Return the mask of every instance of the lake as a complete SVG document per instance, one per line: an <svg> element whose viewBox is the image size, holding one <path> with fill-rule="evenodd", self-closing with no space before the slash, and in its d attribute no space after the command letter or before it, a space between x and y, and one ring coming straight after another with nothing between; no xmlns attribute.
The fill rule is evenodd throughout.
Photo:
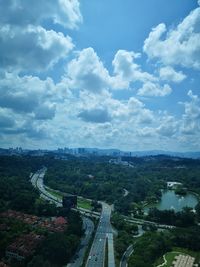
<svg viewBox="0 0 200 267"><path fill-rule="evenodd" d="M189 207L194 208L198 202L198 200L196 196L192 194L188 194L184 196L177 195L173 190L165 190L167 191L163 191L161 201L157 203L148 205L144 209L145 212L148 212L149 208L151 208L155 207L160 210L165 210L174 209L176 213L177 212L180 211L184 208L182 207Z"/></svg>

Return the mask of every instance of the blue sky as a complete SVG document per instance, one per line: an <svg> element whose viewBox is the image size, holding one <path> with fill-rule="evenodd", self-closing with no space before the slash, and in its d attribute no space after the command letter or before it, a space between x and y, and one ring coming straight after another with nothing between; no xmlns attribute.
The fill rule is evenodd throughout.
<svg viewBox="0 0 200 267"><path fill-rule="evenodd" d="M197 0L123 0L81 0L35 0L34 4L26 0L0 0L0 143L1 147L21 146L26 148L88 147L111 148L118 148L124 150L146 150L157 149L179 151L200 151L200 95L199 91L200 77L200 8Z"/></svg>

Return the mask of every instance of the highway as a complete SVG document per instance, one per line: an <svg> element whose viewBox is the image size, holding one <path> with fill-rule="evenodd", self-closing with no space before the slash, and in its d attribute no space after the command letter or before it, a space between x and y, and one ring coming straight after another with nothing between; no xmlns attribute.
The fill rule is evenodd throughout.
<svg viewBox="0 0 200 267"><path fill-rule="evenodd" d="M131 218L123 216L126 218L124 220L130 223L132 223L140 225L145 225L143 224L149 225L153 225L157 227L157 228L164 229L173 229L177 227L172 225L161 224L154 222L141 219L133 218L129 219Z"/></svg>
<svg viewBox="0 0 200 267"><path fill-rule="evenodd" d="M122 257L122 259L120 263L120 267L127 267L128 266L128 262L127 264L129 258L133 252L134 250L133 245L130 245L125 252Z"/></svg>
<svg viewBox="0 0 200 267"><path fill-rule="evenodd" d="M93 222L89 218L82 216L83 222L83 227L85 231L85 233L81 240L78 250L72 260L67 266L68 267L80 267L83 263L84 257L89 244L90 239L94 230L94 226ZM39 190L40 193L42 198L47 200L53 203L58 207L62 207L62 201L58 198L49 193L45 188L44 184L43 183L43 179L47 169L43 168L35 173L32 177L31 180L32 185ZM85 212L84 210L81 212ZM98 215L93 215L96 216Z"/></svg>
<svg viewBox="0 0 200 267"><path fill-rule="evenodd" d="M72 259L70 263L66 266L69 267L78 267L82 266L84 258L87 248L88 248L90 239L92 234L94 230L94 226L93 222L89 218L83 217L83 222L85 233L84 237L81 240L81 242L79 246L78 251Z"/></svg>
<svg viewBox="0 0 200 267"><path fill-rule="evenodd" d="M45 167L40 170L39 170L34 174L33 175L31 179L31 182L34 187L38 189L41 195L41 197L51 202L52 203L54 203L57 207L61 207L62 205L62 201L58 198L49 193L45 188L44 184L43 183L43 179L47 170Z"/></svg>
<svg viewBox="0 0 200 267"><path fill-rule="evenodd" d="M101 202L102 206L102 211L98 226L96 232L91 248L86 265L86 267L102 267L104 266L105 256L105 251L106 243L108 240L108 267L115 267L114 251L113 240L113 232L112 227L110 222L111 210L111 206L103 202Z"/></svg>
<svg viewBox="0 0 200 267"><path fill-rule="evenodd" d="M101 201L102 206L102 210L101 214L92 212L87 210L82 209L78 209L83 215L86 213L91 216L97 217L101 216L99 222L90 252L87 260L86 267L104 267L106 242L107 242L108 246L108 267L115 267L114 249L113 234L113 230L110 222L111 210L111 206ZM42 198L49 200L51 202L56 204L57 207L62 206L62 201L47 191L43 183L43 179L47 169L45 167L33 174L31 178L31 182L35 188L39 190ZM84 256L93 230L94 230L94 226L92 227L90 222L85 219L84 218L86 230L86 237L82 239L80 249L73 261L69 266L74 267L80 267L83 261ZM176 227L169 225L164 225L153 222L135 218L131 218L125 217L124 220L130 223L142 224L154 225L159 228L164 229L172 229ZM125 255L121 262L121 267L127 266L126 260L132 251L130 246L124 254Z"/></svg>
<svg viewBox="0 0 200 267"><path fill-rule="evenodd" d="M86 265L88 267L103 267L105 259L105 252L106 242L108 242L108 267L115 267L114 249L113 238L113 230L110 222L111 210L111 206L101 201L102 206L102 210L99 222L93 242L89 255ZM48 192L45 188L43 183L43 179L47 169L45 167L33 174L31 180L32 185L40 191L41 197L50 201L51 202L56 204L57 207L62 206L61 200ZM91 229L89 225L89 231L86 239L83 240L82 246L77 255L77 260L76 258L72 264L68 266L78 267L82 265L79 263L83 260L85 249L83 249L87 247L90 237ZM82 212L86 212L83 209Z"/></svg>

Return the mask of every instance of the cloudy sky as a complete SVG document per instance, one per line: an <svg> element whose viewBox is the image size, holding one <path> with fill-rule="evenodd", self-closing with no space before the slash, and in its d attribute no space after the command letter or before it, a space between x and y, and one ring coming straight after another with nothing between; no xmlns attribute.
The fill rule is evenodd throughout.
<svg viewBox="0 0 200 267"><path fill-rule="evenodd" d="M117 148L130 151L157 149L176 151L200 151L200 1L194 0L57 0L0 0L0 147L22 146L24 148L89 147L110 148Z"/></svg>

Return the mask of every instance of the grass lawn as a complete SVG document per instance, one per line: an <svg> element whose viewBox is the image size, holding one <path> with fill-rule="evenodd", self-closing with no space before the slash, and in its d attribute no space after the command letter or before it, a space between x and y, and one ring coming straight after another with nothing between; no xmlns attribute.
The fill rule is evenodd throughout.
<svg viewBox="0 0 200 267"><path fill-rule="evenodd" d="M80 198L78 196L77 203L77 207L86 209L91 210L92 210L91 201L87 200L88 199ZM47 187L46 186L46 190L55 197L60 198L58 199L62 200L62 194Z"/></svg>
<svg viewBox="0 0 200 267"><path fill-rule="evenodd" d="M47 188L45 188L48 193L52 194L52 196L59 198L61 201L62 199L62 194L58 192L57 192L52 189L45 187Z"/></svg>
<svg viewBox="0 0 200 267"><path fill-rule="evenodd" d="M82 208L90 210L92 209L91 203L92 202L88 200L83 198L78 198L77 202L77 206L80 208Z"/></svg>
<svg viewBox="0 0 200 267"><path fill-rule="evenodd" d="M172 265L172 262L176 259L174 258L180 254L179 252L169 252L167 253L166 253L165 257L167 261L167 264L164 266L169 267L173 266Z"/></svg>
<svg viewBox="0 0 200 267"><path fill-rule="evenodd" d="M200 252L196 252L181 248L177 247L174 247L172 252L167 252L165 255L165 256L167 263L162 265L162 267L170 267L172 266L172 262L175 260L175 256L178 256L180 254L193 256L191 257L194 257L198 262L200 258ZM163 257L162 257L158 259L154 265L154 267L156 267L163 263L164 263L164 261Z"/></svg>
<svg viewBox="0 0 200 267"><path fill-rule="evenodd" d="M193 251L178 247L174 247L173 250L176 251L181 252L183 254L187 254L193 257L199 262L200 260L200 252L197 252Z"/></svg>

